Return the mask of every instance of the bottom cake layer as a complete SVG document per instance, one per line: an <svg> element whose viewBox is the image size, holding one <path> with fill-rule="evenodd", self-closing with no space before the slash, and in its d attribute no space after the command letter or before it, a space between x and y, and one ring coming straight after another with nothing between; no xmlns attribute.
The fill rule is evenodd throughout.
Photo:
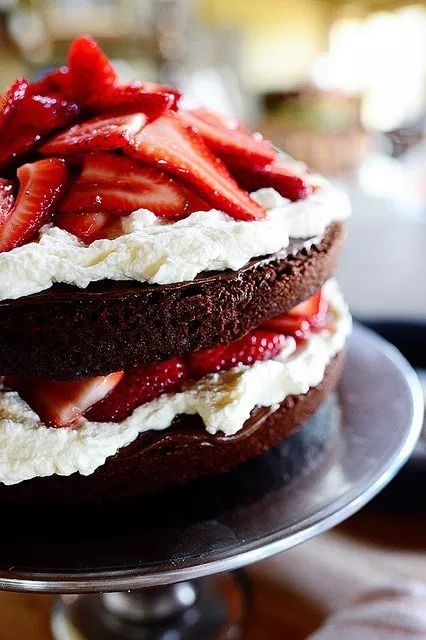
<svg viewBox="0 0 426 640"><path fill-rule="evenodd" d="M169 430L162 432L151 431L143 433L131 444L121 449L92 474L85 476L75 473L70 476L57 476L39 477L10 486L0 485L0 500L19 503L107 501L139 496L169 488L208 475L225 472L252 458L264 453L290 435L312 415L335 387L339 379L345 354L341 350L328 365L322 382L305 394L288 396L279 406L256 408L241 430L232 436L212 435L206 432L199 416L179 415Z"/></svg>

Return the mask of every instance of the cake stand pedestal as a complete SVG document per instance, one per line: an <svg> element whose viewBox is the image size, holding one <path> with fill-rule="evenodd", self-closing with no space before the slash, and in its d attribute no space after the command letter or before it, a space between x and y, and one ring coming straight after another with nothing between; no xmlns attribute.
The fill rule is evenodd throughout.
<svg viewBox="0 0 426 640"><path fill-rule="evenodd" d="M337 393L330 398L299 432L260 458L252 460L232 472L147 498L114 504L67 507L23 507L2 505L4 527L0 529L0 589L63 593L53 610L52 627L55 640L235 640L240 637L247 607L247 586L242 573L226 573L286 550L334 526L363 506L385 486L411 454L420 433L423 416L423 397L417 377L399 352L371 331L357 325L350 339L346 362Z"/></svg>

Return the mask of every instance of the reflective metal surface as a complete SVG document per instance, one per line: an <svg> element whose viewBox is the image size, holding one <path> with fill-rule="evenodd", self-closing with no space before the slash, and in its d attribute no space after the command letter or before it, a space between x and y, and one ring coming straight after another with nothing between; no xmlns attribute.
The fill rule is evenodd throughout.
<svg viewBox="0 0 426 640"><path fill-rule="evenodd" d="M337 396L329 400L300 432L261 458L245 464L233 472L144 500L85 508L3 508L3 526L0 532L0 588L71 593L106 590L116 591L173 583L243 566L289 548L335 525L364 505L391 479L412 451L421 429L423 403L419 383L412 369L396 350L372 332L357 326L350 340L347 360Z"/></svg>

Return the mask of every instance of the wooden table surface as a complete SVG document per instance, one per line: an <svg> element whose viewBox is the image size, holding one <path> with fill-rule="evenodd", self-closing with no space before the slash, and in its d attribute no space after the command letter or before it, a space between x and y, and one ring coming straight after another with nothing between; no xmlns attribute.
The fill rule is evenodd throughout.
<svg viewBox="0 0 426 640"><path fill-rule="evenodd" d="M381 513L371 507L367 507L335 529L280 555L253 566L249 570L253 591L253 606L244 640L301 640L318 627L326 615L343 604L359 591L384 581L390 581L402 575L426 581L426 518ZM53 597L35 594L26 595L10 593L0 593L0 640L51 640L49 629L49 612Z"/></svg>

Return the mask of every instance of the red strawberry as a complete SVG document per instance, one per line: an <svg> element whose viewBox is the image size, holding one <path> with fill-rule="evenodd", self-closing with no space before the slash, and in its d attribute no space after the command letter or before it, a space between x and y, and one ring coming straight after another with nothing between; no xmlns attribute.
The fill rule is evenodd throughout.
<svg viewBox="0 0 426 640"><path fill-rule="evenodd" d="M311 333L326 328L327 320L328 303L321 290L315 294L294 307L287 313L271 319L264 323L263 327L282 332L283 334L293 336L299 344L308 339Z"/></svg>
<svg viewBox="0 0 426 640"><path fill-rule="evenodd" d="M198 116L196 112L182 111L178 114L184 124L191 127L194 132L202 137L206 145L215 153L221 156L226 161L229 157L234 164L252 167L253 165L262 167L273 161L276 155L270 144L261 138L257 138L242 129L234 128L236 129L225 128L212 123L212 118L209 122L203 118Z"/></svg>
<svg viewBox="0 0 426 640"><path fill-rule="evenodd" d="M176 357L164 362L140 366L126 372L122 380L110 395L90 409L85 415L88 420L98 422L119 422L127 418L137 407L154 399L165 393L178 391L187 376L185 363L180 358Z"/></svg>
<svg viewBox="0 0 426 640"><path fill-rule="evenodd" d="M41 153L47 154L73 156L99 150L111 150L125 147L142 128L146 122L146 116L140 112L128 115L104 116L95 118L76 125L57 135L41 147Z"/></svg>
<svg viewBox="0 0 426 640"><path fill-rule="evenodd" d="M236 118L231 118L217 112L211 111L203 107L191 110L191 113L195 115L200 119L208 123L221 129L238 131L237 130L245 132L247 135L251 135L249 133L241 124Z"/></svg>
<svg viewBox="0 0 426 640"><path fill-rule="evenodd" d="M78 37L72 42L68 55L68 65L70 74L72 95L83 104L89 99L107 92L117 82L117 75L110 62L97 43L89 36L83 35Z"/></svg>
<svg viewBox="0 0 426 640"><path fill-rule="evenodd" d="M182 217L186 215L187 200L184 189L172 178L157 169L139 164L124 157L108 153L98 153L85 156L82 173L70 190L62 204L61 210L65 212L104 212L119 215L128 214L138 209L143 208L149 209L160 216L169 217Z"/></svg>
<svg viewBox="0 0 426 640"><path fill-rule="evenodd" d="M86 410L106 397L116 386L123 377L123 372L119 371L105 376L92 377L87 379L68 382L64 381L36 380L32 381L6 378L5 383L9 388L16 389L23 398L47 426L54 427L74 426Z"/></svg>
<svg viewBox="0 0 426 640"><path fill-rule="evenodd" d="M288 314L283 314L265 322L262 326L264 329L279 332L285 335L294 337L297 343L300 344L307 340L311 333L311 327L308 320L300 316L292 316Z"/></svg>
<svg viewBox="0 0 426 640"><path fill-rule="evenodd" d="M79 113L79 108L75 103L66 101L59 95L44 96L38 94L32 95L24 81L18 90L14 92L14 101L6 101L3 113L3 119L0 118L0 167L4 167L17 157L26 153L39 143L42 138L59 128L73 121ZM15 98L19 93L19 99Z"/></svg>
<svg viewBox="0 0 426 640"><path fill-rule="evenodd" d="M0 227L0 251L7 251L25 243L32 238L42 225L49 221L54 213L54 205L62 192L67 178L67 173L64 159L45 159L33 163L24 165L18 169L17 175L20 181L20 188L14 205L8 212L1 216Z"/></svg>
<svg viewBox="0 0 426 640"><path fill-rule="evenodd" d="M125 149L125 153L130 153L140 160L156 166L178 177L189 186L202 195L211 205L221 209L236 219L249 220L263 218L265 214L264 210L254 202L246 192L242 191L232 178L219 158L214 157L201 140L194 134L192 130L186 127L175 113L160 116L155 121L146 125L135 138L133 146Z"/></svg>
<svg viewBox="0 0 426 640"><path fill-rule="evenodd" d="M87 244L90 244L96 240L105 238L112 239L120 236L122 232L121 218L110 214L101 212L93 213L70 213L60 212L55 219L55 226L64 229L78 238Z"/></svg>
<svg viewBox="0 0 426 640"><path fill-rule="evenodd" d="M10 116L16 109L27 93L28 87L28 82L23 78L18 78L9 88L5 96L0 101L0 129Z"/></svg>
<svg viewBox="0 0 426 640"><path fill-rule="evenodd" d="M11 210L13 206L14 201L13 190L14 192L14 187L13 183L7 180L0 178L0 229L3 221L7 219Z"/></svg>
<svg viewBox="0 0 426 640"><path fill-rule="evenodd" d="M237 164L230 165L231 171L238 183L250 191L266 187L271 187L277 190L282 196L294 201L305 198L311 194L313 190L312 186L308 182L305 177L292 173L291 168L280 160L278 159L262 168L256 167L243 167Z"/></svg>
<svg viewBox="0 0 426 640"><path fill-rule="evenodd" d="M328 309L328 303L321 289L317 293L295 306L288 312L291 316L304 317L309 321L311 325L319 326L323 324L326 320Z"/></svg>
<svg viewBox="0 0 426 640"><path fill-rule="evenodd" d="M249 333L242 338L228 344L220 345L204 352L195 353L189 356L189 372L191 377L198 379L208 374L224 370L228 370L239 365L250 365L257 361L266 360L271 359L285 348L289 348L289 353L293 352L294 342L289 340L284 336L274 331L256 330Z"/></svg>
<svg viewBox="0 0 426 640"><path fill-rule="evenodd" d="M32 95L38 94L39 95L46 95L59 94L64 96L64 98L72 100L73 99L73 95L71 83L71 75L67 66L62 66L48 73L39 80L33 83L29 86L29 90Z"/></svg>
<svg viewBox="0 0 426 640"><path fill-rule="evenodd" d="M101 113L105 113L118 112L122 113L141 112L145 113L150 120L154 119L166 111L173 108L176 101L176 97L173 93L161 92L147 92L143 86L131 85L113 86L108 92L93 96L87 103L92 110Z"/></svg>

